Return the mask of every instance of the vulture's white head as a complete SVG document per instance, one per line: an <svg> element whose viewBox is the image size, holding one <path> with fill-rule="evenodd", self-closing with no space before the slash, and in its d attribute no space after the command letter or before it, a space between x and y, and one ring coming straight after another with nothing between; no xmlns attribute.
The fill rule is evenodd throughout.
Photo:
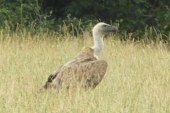
<svg viewBox="0 0 170 113"><path fill-rule="evenodd" d="M94 46L92 48L97 55L99 52L100 52L104 45L103 40L103 38L107 33L112 32L116 32L117 30L118 29L114 26L101 22L97 24L93 27L92 31L94 42Z"/></svg>
<svg viewBox="0 0 170 113"><path fill-rule="evenodd" d="M107 34L109 32L113 32L117 31L117 28L114 26L101 22L97 24L93 27L92 31L94 35L95 34L104 35Z"/></svg>

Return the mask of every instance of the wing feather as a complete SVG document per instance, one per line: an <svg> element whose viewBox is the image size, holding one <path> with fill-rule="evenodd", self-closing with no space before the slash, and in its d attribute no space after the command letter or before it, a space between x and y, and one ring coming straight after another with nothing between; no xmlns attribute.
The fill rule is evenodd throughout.
<svg viewBox="0 0 170 113"><path fill-rule="evenodd" d="M49 87L51 82L58 76L58 74L64 71L65 71L65 70L70 68L70 66L77 64L84 63L82 62L87 62L97 60L97 58L92 56L88 56L90 57L76 57L70 61L63 65L62 65L58 68L52 73L50 74L46 83L43 87L45 88L45 89Z"/></svg>
<svg viewBox="0 0 170 113"><path fill-rule="evenodd" d="M100 83L106 72L107 66L107 62L103 60L96 60L94 61L93 61L81 63L74 64L64 68L59 72L57 76L53 81L51 84L51 86L59 89L59 90L63 88L78 87L82 87L86 89L89 88L94 88Z"/></svg>

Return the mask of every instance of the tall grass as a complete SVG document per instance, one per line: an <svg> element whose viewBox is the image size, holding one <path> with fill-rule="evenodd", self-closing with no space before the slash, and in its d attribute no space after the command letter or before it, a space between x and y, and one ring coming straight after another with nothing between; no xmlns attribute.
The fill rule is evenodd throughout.
<svg viewBox="0 0 170 113"><path fill-rule="evenodd" d="M32 35L26 32L21 34L15 33L11 34L0 32L0 75L1 79L0 86L0 113L170 113L170 53L167 47L160 41L156 45L153 43L147 43L127 41L119 41L116 37L110 36L105 39L105 47L99 57L107 61L109 65L105 76L101 83L97 86L95 90L83 92L82 90L71 92L64 91L58 94L55 90L40 91L40 89L45 82L49 74L55 70L59 66L75 56L80 51L83 46L92 46L91 34L85 32L82 39L75 38L68 35L64 36L43 34L39 35Z"/></svg>

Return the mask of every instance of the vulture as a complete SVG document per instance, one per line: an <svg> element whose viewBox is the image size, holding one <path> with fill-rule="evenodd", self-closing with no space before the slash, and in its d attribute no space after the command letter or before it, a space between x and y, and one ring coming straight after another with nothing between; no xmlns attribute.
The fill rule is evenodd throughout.
<svg viewBox="0 0 170 113"><path fill-rule="evenodd" d="M100 83L106 72L108 64L107 63L105 60L100 60L97 55L100 53L104 45L103 39L106 34L110 32L114 32L118 29L114 26L107 24L103 22L99 22L93 27L92 32L93 39L94 45L91 47L84 47L80 53L75 57L74 58L63 65L62 65L52 73L49 76L44 86L42 86L46 89L51 88L55 88L59 91L62 89L67 89L76 87L80 87L84 89L93 89Z"/></svg>

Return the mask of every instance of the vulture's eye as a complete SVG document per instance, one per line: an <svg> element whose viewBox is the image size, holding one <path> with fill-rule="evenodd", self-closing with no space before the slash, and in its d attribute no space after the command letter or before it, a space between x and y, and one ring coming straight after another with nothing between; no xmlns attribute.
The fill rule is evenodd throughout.
<svg viewBox="0 0 170 113"><path fill-rule="evenodd" d="M103 25L103 27L107 27L107 25Z"/></svg>

